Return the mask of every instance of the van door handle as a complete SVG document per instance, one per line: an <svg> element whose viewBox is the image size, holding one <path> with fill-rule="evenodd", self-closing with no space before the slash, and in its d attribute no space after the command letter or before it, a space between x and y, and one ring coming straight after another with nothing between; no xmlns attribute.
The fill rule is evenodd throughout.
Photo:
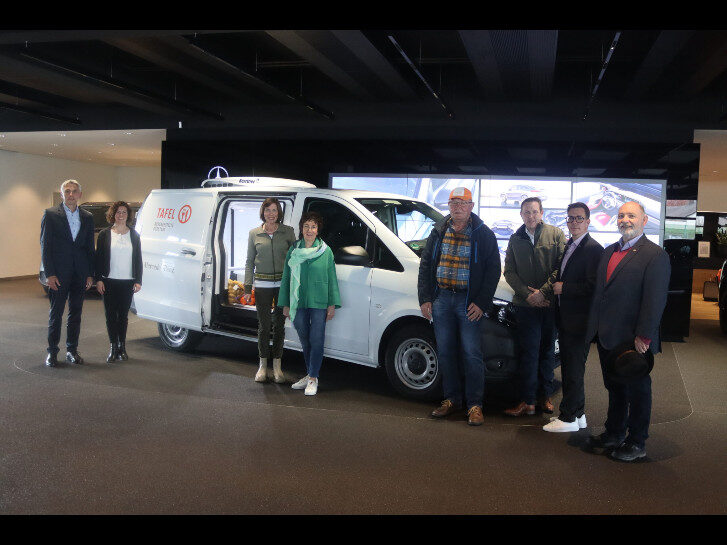
<svg viewBox="0 0 727 545"><path fill-rule="evenodd" d="M196 255L196 251L188 248L185 248L181 250L181 254L186 255L192 255L192 256Z"/></svg>

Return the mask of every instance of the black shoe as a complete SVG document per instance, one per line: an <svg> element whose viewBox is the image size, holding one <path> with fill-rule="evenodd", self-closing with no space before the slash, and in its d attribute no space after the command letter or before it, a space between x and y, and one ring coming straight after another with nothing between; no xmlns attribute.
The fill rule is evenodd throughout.
<svg viewBox="0 0 727 545"><path fill-rule="evenodd" d="M128 356L125 349L125 342L119 342L117 348L117 359L120 361L126 361L128 360Z"/></svg>
<svg viewBox="0 0 727 545"><path fill-rule="evenodd" d="M46 358L45 361L45 365L49 367L55 367L58 365L57 356L55 353L48 353Z"/></svg>
<svg viewBox="0 0 727 545"><path fill-rule="evenodd" d="M610 457L616 460L624 462L635 462L646 457L646 453L645 448L639 447L633 443L629 442L625 442L611 453Z"/></svg>
<svg viewBox="0 0 727 545"><path fill-rule="evenodd" d="M80 355L77 351L68 351L66 354L66 361L69 363L77 365L82 365L84 362L83 358Z"/></svg>
<svg viewBox="0 0 727 545"><path fill-rule="evenodd" d="M118 352L117 347L115 343L111 343L110 346L110 351L106 359L107 364L108 363L112 363L116 360L118 356Z"/></svg>
<svg viewBox="0 0 727 545"><path fill-rule="evenodd" d="M604 432L597 436L591 435L587 441L587 446L593 449L617 449L623 442L623 440L612 436L606 432Z"/></svg>

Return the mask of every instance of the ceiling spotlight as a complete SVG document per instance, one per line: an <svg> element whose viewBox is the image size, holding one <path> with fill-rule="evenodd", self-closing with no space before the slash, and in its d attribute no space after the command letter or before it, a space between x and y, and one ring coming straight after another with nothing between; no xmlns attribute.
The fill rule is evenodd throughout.
<svg viewBox="0 0 727 545"><path fill-rule="evenodd" d="M108 145L112 146L116 146L115 145L114 143L108 143Z"/></svg>

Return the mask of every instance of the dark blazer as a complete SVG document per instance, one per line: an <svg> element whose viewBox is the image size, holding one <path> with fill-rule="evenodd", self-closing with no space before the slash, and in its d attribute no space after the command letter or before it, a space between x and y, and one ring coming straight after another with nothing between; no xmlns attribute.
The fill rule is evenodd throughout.
<svg viewBox="0 0 727 545"><path fill-rule="evenodd" d="M655 354L661 352L659 329L662 316L666 304L671 268L668 254L660 247L647 239L645 234L630 250L616 268L607 283L606 278L608 263L614 251L618 249L618 243L608 246L603 253L599 263L594 295L589 317L587 335L589 342L597 335L601 345L609 350L625 342L632 342L637 335L652 339L649 350Z"/></svg>
<svg viewBox="0 0 727 545"><path fill-rule="evenodd" d="M563 292L559 297L555 295L556 317L559 330L576 335L585 335L588 317L595 287L599 262L604 250L602 246L586 232L568 260L564 270L560 265L556 278L556 282L563 282Z"/></svg>
<svg viewBox="0 0 727 545"><path fill-rule="evenodd" d="M470 275L466 302L466 306L473 302L484 312L488 311L492 305L492 300L498 284L501 273L500 257L495 235L476 214L471 213L472 228L471 241L471 253L469 267ZM433 302L437 295L439 290L436 280L436 272L441 254L441 243L447 228L450 214L434 226L428 238L425 248L422 253L418 277L418 296L420 306L426 302Z"/></svg>
<svg viewBox="0 0 727 545"><path fill-rule="evenodd" d="M78 208L81 225L75 241L72 237L69 223L62 202L59 206L46 209L42 218L40 238L41 250L41 257L46 277L56 276L61 283L69 281L73 277L74 273L83 278L94 277L94 227L92 215L88 211Z"/></svg>
<svg viewBox="0 0 727 545"><path fill-rule="evenodd" d="M97 240L96 253L96 264L95 268L97 281L108 276L110 268L111 244L111 228L109 227L100 232ZM140 239L139 235L133 228L129 231L132 247L132 274L134 283L142 284L142 269L143 271Z"/></svg>

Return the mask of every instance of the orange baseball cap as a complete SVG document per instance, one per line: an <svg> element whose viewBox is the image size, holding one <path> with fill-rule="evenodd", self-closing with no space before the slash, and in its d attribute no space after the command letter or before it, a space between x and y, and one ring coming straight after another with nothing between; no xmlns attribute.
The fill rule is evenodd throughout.
<svg viewBox="0 0 727 545"><path fill-rule="evenodd" d="M465 201L472 201L472 194L470 190L464 187L457 187L450 192L449 198L450 200L454 198L461 199Z"/></svg>

